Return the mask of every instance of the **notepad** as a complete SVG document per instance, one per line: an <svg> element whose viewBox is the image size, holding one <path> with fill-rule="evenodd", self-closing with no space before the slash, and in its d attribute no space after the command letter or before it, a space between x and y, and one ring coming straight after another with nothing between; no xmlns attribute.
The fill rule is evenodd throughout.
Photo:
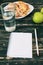
<svg viewBox="0 0 43 65"><path fill-rule="evenodd" d="M20 33L12 32L10 35L10 37L8 47L7 52L7 56L14 58L32 58L32 33Z"/></svg>

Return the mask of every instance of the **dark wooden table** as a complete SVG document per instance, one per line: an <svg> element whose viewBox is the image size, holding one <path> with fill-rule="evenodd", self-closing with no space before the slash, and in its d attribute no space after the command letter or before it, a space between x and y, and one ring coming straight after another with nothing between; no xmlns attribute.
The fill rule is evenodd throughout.
<svg viewBox="0 0 43 65"><path fill-rule="evenodd" d="M10 33L5 31L2 18L1 13L1 9L0 12L0 65L37 65L35 64L39 65L43 65L43 23L39 24L35 24L32 20L32 15L33 17L34 12L39 11L40 11L40 10L43 6L43 0L22 0L33 5L35 9L34 10L31 14L26 17L22 19L16 20L17 26L16 30L13 32L32 32L33 36L32 37L33 39L32 40L33 48L32 46L33 50L32 48L33 52L33 58L31 59L24 59L26 58L22 59L24 58L20 59L22 58L16 58L12 59L8 60L10 59L6 59L6 54L9 40ZM34 32L34 28L36 28L37 29L38 37L39 51L39 56L37 56L36 49L35 37ZM11 0L2 0L4 1L0 1L0 4L4 2L10 2ZM12 0L13 1L15 0Z"/></svg>

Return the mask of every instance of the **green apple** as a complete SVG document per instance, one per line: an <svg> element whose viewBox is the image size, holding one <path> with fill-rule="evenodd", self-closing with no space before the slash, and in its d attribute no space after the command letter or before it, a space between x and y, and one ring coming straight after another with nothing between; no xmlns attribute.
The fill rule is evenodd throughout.
<svg viewBox="0 0 43 65"><path fill-rule="evenodd" d="M43 15L43 8L41 8L41 12Z"/></svg>
<svg viewBox="0 0 43 65"><path fill-rule="evenodd" d="M36 23L41 23L43 20L43 16L41 12L35 12L33 16L33 21Z"/></svg>

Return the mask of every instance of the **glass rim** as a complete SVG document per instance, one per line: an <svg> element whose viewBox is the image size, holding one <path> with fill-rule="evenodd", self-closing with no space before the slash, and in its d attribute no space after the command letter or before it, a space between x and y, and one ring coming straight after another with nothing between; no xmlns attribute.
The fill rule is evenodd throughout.
<svg viewBox="0 0 43 65"><path fill-rule="evenodd" d="M2 15L3 15L4 11L5 13L4 7L7 5L10 3L14 3L12 2L6 2L2 3L0 7ZM13 12L15 11L11 11L9 12ZM4 6L4 5L5 5L5 6Z"/></svg>
<svg viewBox="0 0 43 65"><path fill-rule="evenodd" d="M7 3L13 3L11 2L5 2L1 4L0 7Z"/></svg>
<svg viewBox="0 0 43 65"><path fill-rule="evenodd" d="M5 2L1 4L0 7L2 9L4 4L9 3L11 2Z"/></svg>

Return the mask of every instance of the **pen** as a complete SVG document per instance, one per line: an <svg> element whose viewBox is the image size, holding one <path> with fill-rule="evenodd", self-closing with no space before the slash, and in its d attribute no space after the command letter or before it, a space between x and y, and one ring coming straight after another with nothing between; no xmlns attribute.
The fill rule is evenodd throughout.
<svg viewBox="0 0 43 65"><path fill-rule="evenodd" d="M37 34L36 27L35 30L35 36L36 44L37 54L39 57L39 52L38 45Z"/></svg>

